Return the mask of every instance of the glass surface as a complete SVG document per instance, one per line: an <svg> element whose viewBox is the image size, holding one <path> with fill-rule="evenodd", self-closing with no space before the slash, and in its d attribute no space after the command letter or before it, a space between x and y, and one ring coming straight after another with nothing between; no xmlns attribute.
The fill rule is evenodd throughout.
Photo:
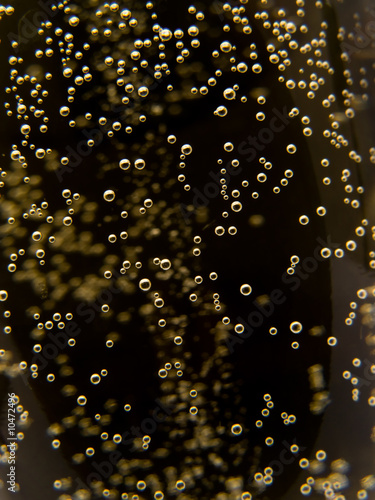
<svg viewBox="0 0 375 500"><path fill-rule="evenodd" d="M170 0L101 3L97 1L15 1L0 6L1 109L0 172L1 319L0 346L0 498L26 500L147 499L220 500L374 499L375 314L374 71L375 5L370 1L289 0L177 2Z"/></svg>

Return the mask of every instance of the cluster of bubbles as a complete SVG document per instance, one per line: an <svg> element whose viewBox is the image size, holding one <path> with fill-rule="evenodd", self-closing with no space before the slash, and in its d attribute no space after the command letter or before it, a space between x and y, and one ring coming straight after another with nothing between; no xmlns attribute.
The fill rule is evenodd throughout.
<svg viewBox="0 0 375 500"><path fill-rule="evenodd" d="M303 243L313 228L331 224L339 211L350 226L337 231L338 245L321 248L318 258L333 264L360 254L364 240L371 240L364 261L368 269L375 269L375 225L365 215L360 167L375 163L375 145L367 144L367 157L354 130L371 97L368 87L375 69L363 63L350 67L351 55L359 51L354 34L339 26L340 55L332 59L332 24L321 16L324 2L298 0L288 8L263 0L255 7L247 0L222 4L215 1L187 7L184 26L174 29L165 25L162 2L129 3L87 1L87 8L64 0L52 5L47 20L37 22L32 40L27 38L22 16L18 33L7 36L9 54L4 107L13 138L0 171L1 244L9 287L0 291L4 323L3 332L29 348L16 363L16 353L0 349L1 374L26 376L47 391L58 391L64 400L48 432L53 450L69 449L71 466L87 465L117 449L121 457L110 477L85 483L84 489L63 478L56 478L53 489L59 500L84 499L95 493L105 498L161 500L165 498L223 500L256 498L278 481L272 466L254 473L293 428L304 427L297 400L287 413L277 397L254 395L253 409L241 400L233 351L233 338L245 342L251 328L238 320L238 306L251 319L250 306L261 324L255 334L297 356L307 350L311 339L324 338L327 348L338 346L340 333L334 335L329 324L318 326L321 311L316 311L316 326L307 325L293 310L265 327L273 289L256 279L257 269L268 262L244 263L240 273L226 272L238 267L236 245L241 237L254 248L264 244L260 235L271 221L264 204L273 204L276 215L287 196L303 196L293 190L311 168L317 181L319 204L309 205L298 199L291 226L292 257L284 262L288 279L303 280ZM304 497L315 493L339 500L346 498L335 493L350 486L349 459L335 459L326 478L327 452L319 449L314 458L300 457L300 438L288 450L299 459L299 467L310 474L298 488ZM353 291L354 297L341 326L366 328L365 344L374 349L374 289L362 288ZM158 411L149 416L127 383L122 392L115 389L130 362L153 375L149 390L160 394ZM315 363L303 372L312 393L307 412L320 416L331 402L321 363ZM199 133L185 128L204 109L220 135L209 160ZM375 407L375 394L356 372L365 362L358 356L341 376L352 384L352 402L357 403L363 390L369 407ZM366 498L375 485L374 475L363 476L356 498ZM142 428L133 438L131 451L124 447L124 434L138 417ZM242 115L253 136L240 139L236 120ZM274 89L289 96L283 109L272 106ZM13 7L0 5L0 22L18 13ZM26 289L25 306L13 305L22 286ZM17 408L20 423L28 421L28 414L21 404ZM280 409L281 425L273 427L271 415ZM227 259L228 237L234 248ZM358 13L352 18L357 30L360 24ZM375 373L371 361L367 383ZM63 346L50 342L64 336ZM264 248L265 259L272 259L271 251ZM258 33L268 40L262 47ZM161 437L150 437L157 429Z"/></svg>

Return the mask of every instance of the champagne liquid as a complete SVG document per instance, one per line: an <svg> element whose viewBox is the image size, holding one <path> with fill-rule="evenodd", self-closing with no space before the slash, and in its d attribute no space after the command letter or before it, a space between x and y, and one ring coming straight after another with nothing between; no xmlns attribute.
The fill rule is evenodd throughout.
<svg viewBox="0 0 375 500"><path fill-rule="evenodd" d="M373 38L375 13L369 2L288 1L174 3L170 1L112 3L89 1L0 5L3 114L1 120L1 292L0 384L2 397L1 498L39 499L84 500L91 498L130 499L226 500L324 498L341 500L374 498L374 294L374 215ZM15 481L9 480L10 438L15 439ZM9 425L8 394L14 394L16 435Z"/></svg>

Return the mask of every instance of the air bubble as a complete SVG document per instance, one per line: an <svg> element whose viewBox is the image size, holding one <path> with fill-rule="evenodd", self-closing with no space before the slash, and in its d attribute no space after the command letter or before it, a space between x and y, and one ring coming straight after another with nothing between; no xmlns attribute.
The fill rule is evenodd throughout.
<svg viewBox="0 0 375 500"><path fill-rule="evenodd" d="M144 291L148 291L151 287L151 281L148 279L141 279L139 283L139 288Z"/></svg>
<svg viewBox="0 0 375 500"><path fill-rule="evenodd" d="M123 170L128 170L130 168L131 164L129 160L127 159L122 159L119 163L120 168Z"/></svg>
<svg viewBox="0 0 375 500"><path fill-rule="evenodd" d="M237 64L237 71L241 73L245 73L248 69L248 67L246 63L242 62Z"/></svg>
<svg viewBox="0 0 375 500"><path fill-rule="evenodd" d="M171 264L170 260L166 259L162 259L160 263L161 268L164 270L169 270L171 268Z"/></svg>
<svg viewBox="0 0 375 500"><path fill-rule="evenodd" d="M225 53L226 53L230 52L232 48L232 44L228 41L225 41L220 44L220 50Z"/></svg>
<svg viewBox="0 0 375 500"><path fill-rule="evenodd" d="M63 224L66 226L70 226L73 222L72 218L68 216L67 216L63 218Z"/></svg>
<svg viewBox="0 0 375 500"><path fill-rule="evenodd" d="M103 194L103 196L104 200L108 202L112 202L115 198L115 192L112 190L106 190Z"/></svg>
<svg viewBox="0 0 375 500"><path fill-rule="evenodd" d="M240 286L240 291L242 295L246 296L250 295L252 291L252 287L248 284L244 284Z"/></svg>
<svg viewBox="0 0 375 500"><path fill-rule="evenodd" d="M80 21L78 17L77 16L73 16L69 18L69 25L73 27L79 26L78 25Z"/></svg>
<svg viewBox="0 0 375 500"><path fill-rule="evenodd" d="M231 208L234 212L238 212L242 210L242 203L238 201L236 201L231 204Z"/></svg>
<svg viewBox="0 0 375 500"><path fill-rule="evenodd" d="M301 323L297 321L295 321L290 324L290 328L291 332L297 334L301 332L303 328Z"/></svg>
<svg viewBox="0 0 375 500"><path fill-rule="evenodd" d="M78 405L82 406L86 405L87 401L87 398L84 396L82 395L78 397L77 400Z"/></svg>
<svg viewBox="0 0 375 500"><path fill-rule="evenodd" d="M299 221L301 225L307 225L309 222L309 217L305 215L301 215L303 216L300 216Z"/></svg>
<svg viewBox="0 0 375 500"><path fill-rule="evenodd" d="M36 150L35 155L38 159L43 159L45 157L46 151L44 149L40 148Z"/></svg>
<svg viewBox="0 0 375 500"><path fill-rule="evenodd" d="M32 239L35 241L40 241L42 238L42 233L40 231L36 231L32 233Z"/></svg>
<svg viewBox="0 0 375 500"><path fill-rule="evenodd" d="M21 130L20 128L22 134L25 135L29 134L29 133L31 129L31 127L29 125L25 124L21 126Z"/></svg>
<svg viewBox="0 0 375 500"><path fill-rule="evenodd" d="M90 382L94 385L95 385L99 384L101 380L101 376L99 374L95 373L96 374L92 374L90 378Z"/></svg>
<svg viewBox="0 0 375 500"><path fill-rule="evenodd" d="M64 117L68 116L70 112L70 111L69 107L65 106L64 106L60 108L60 115Z"/></svg>
<svg viewBox="0 0 375 500"><path fill-rule="evenodd" d="M220 117L223 117L227 115L228 111L226 107L224 106L220 106L215 110L214 114Z"/></svg>
<svg viewBox="0 0 375 500"><path fill-rule="evenodd" d="M225 99L230 100L232 100L236 98L236 93L233 88L228 88L224 90L223 94Z"/></svg>
<svg viewBox="0 0 375 500"><path fill-rule="evenodd" d="M135 168L139 170L143 170L145 166L145 161L142 159L138 159L136 160L135 160L134 164Z"/></svg>
<svg viewBox="0 0 375 500"><path fill-rule="evenodd" d="M181 151L185 156L186 154L186 156L191 154L192 152L192 146L188 144L186 144L181 147Z"/></svg>
<svg viewBox="0 0 375 500"><path fill-rule="evenodd" d="M149 93L149 89L147 87L143 86L138 89L138 95L141 97L146 97Z"/></svg>
<svg viewBox="0 0 375 500"><path fill-rule="evenodd" d="M232 435L233 434L237 436L241 434L243 429L242 430L242 426L239 424L233 424L231 428Z"/></svg>

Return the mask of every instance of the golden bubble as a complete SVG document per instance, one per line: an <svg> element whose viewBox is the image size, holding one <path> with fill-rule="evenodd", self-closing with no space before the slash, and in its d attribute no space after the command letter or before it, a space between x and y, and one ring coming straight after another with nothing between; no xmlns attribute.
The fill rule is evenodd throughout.
<svg viewBox="0 0 375 500"><path fill-rule="evenodd" d="M242 430L242 426L239 424L233 424L231 428L232 435L233 434L237 436L241 434L243 429Z"/></svg>
<svg viewBox="0 0 375 500"><path fill-rule="evenodd" d="M297 334L301 332L303 328L301 323L297 321L295 321L290 324L290 328L291 332Z"/></svg>
<svg viewBox="0 0 375 500"><path fill-rule="evenodd" d="M236 95L236 93L234 89L232 88L228 88L224 90L223 95L227 100L231 100L235 99Z"/></svg>
<svg viewBox="0 0 375 500"><path fill-rule="evenodd" d="M103 193L103 197L105 201L110 202L114 200L115 198L115 192L112 190L107 190Z"/></svg>
<svg viewBox="0 0 375 500"><path fill-rule="evenodd" d="M301 217L300 215L299 221L301 225L307 225L309 222L309 217L305 216L307 215L302 215Z"/></svg>
<svg viewBox="0 0 375 500"><path fill-rule="evenodd" d="M78 397L77 400L78 405L82 406L86 405L87 401L87 398L84 396L82 395Z"/></svg>
<svg viewBox="0 0 375 500"><path fill-rule="evenodd" d="M100 383L101 379L100 375L96 373L92 374L90 378L90 382L94 385L96 385Z"/></svg>
<svg viewBox="0 0 375 500"><path fill-rule="evenodd" d="M228 41L225 41L220 44L220 50L225 53L226 53L230 52L232 48L232 44Z"/></svg>
<svg viewBox="0 0 375 500"><path fill-rule="evenodd" d="M144 291L148 291L151 287L151 282L150 280L145 278L145 279L140 280L139 284L139 288Z"/></svg>
<svg viewBox="0 0 375 500"><path fill-rule="evenodd" d="M220 106L215 110L214 114L220 117L223 117L227 115L228 111L226 107L224 106Z"/></svg>
<svg viewBox="0 0 375 500"><path fill-rule="evenodd" d="M242 295L246 296L250 295L252 291L252 287L248 284L244 284L240 286L240 291Z"/></svg>

